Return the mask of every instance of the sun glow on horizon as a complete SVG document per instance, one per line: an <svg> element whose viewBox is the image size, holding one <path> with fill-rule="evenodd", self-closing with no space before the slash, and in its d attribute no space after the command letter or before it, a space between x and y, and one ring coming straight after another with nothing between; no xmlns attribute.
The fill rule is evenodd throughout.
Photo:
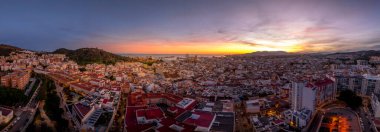
<svg viewBox="0 0 380 132"><path fill-rule="evenodd" d="M166 44L158 43L141 43L130 45L119 44L118 46L113 47L109 50L119 53L155 54L242 54L255 52L260 51L276 51L297 52L301 52L304 50L304 46L298 41L289 40L283 41L256 40L252 43L257 43L257 45L253 45L236 42L209 42L205 43L199 42L192 42L164 43Z"/></svg>

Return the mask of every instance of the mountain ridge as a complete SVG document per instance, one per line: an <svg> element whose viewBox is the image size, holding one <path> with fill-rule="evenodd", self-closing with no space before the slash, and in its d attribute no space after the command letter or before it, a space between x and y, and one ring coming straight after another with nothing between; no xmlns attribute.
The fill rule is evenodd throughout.
<svg viewBox="0 0 380 132"><path fill-rule="evenodd" d="M73 50L65 48L58 48L52 52L48 52L36 51L38 53L49 53L64 54L70 59L75 61L79 64L82 65L94 63L113 64L120 61L137 61L132 58L109 52L102 49L96 48L81 48ZM362 51L339 52L322 54L316 53L291 53L283 51L258 51L250 53L236 55L237 56L280 56L308 54L313 54L327 56L351 55L353 55L357 59L369 60L370 56L380 56L380 50L360 50ZM19 52L17 51L28 50L21 48L8 44L0 44L0 56L8 56L12 52Z"/></svg>
<svg viewBox="0 0 380 132"><path fill-rule="evenodd" d="M15 52L24 50L24 49L14 46L7 44L0 44L0 56L10 56L8 55L12 52Z"/></svg>
<svg viewBox="0 0 380 132"><path fill-rule="evenodd" d="M289 55L293 55L296 53L291 53L284 51L257 51L253 52L244 54L240 54L243 56L276 56Z"/></svg>

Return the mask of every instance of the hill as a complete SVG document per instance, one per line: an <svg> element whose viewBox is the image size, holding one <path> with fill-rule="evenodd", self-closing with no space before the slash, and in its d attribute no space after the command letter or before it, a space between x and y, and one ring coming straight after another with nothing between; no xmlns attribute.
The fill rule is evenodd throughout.
<svg viewBox="0 0 380 132"><path fill-rule="evenodd" d="M254 52L245 54L241 54L244 56L279 56L290 55L294 55L294 54L283 51L258 51Z"/></svg>
<svg viewBox="0 0 380 132"><path fill-rule="evenodd" d="M23 49L13 46L4 44L0 44L0 56L10 56L8 55L12 52L22 51Z"/></svg>
<svg viewBox="0 0 380 132"><path fill-rule="evenodd" d="M71 50L63 48L61 48L56 50L52 53L63 54L64 54L70 59L76 61L79 65L83 65L95 63L104 64L115 64L116 62L123 61L131 61L132 59L128 57L125 57L108 52L101 49L95 48L82 48L75 50Z"/></svg>
<svg viewBox="0 0 380 132"><path fill-rule="evenodd" d="M364 51L348 52L342 52L325 55L328 57L340 58L346 56L352 56L352 59L357 60L369 60L371 56L380 56L380 51L374 50L367 50L369 51Z"/></svg>

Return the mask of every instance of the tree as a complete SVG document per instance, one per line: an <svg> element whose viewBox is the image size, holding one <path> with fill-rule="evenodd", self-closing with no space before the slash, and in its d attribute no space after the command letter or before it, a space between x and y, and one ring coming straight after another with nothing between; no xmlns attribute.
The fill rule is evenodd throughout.
<svg viewBox="0 0 380 132"><path fill-rule="evenodd" d="M11 63L13 63L13 60L6 60L6 62Z"/></svg>
<svg viewBox="0 0 380 132"><path fill-rule="evenodd" d="M106 76L106 78L111 79L109 80L113 81L117 79L112 75L110 76Z"/></svg>
<svg viewBox="0 0 380 132"><path fill-rule="evenodd" d="M28 97L23 94L25 93L21 90L14 88L9 88L0 86L0 105L12 106L21 105L27 101L28 99Z"/></svg>
<svg viewBox="0 0 380 132"><path fill-rule="evenodd" d="M82 72L86 71L86 68L82 67L78 69L81 73Z"/></svg>
<svg viewBox="0 0 380 132"><path fill-rule="evenodd" d="M340 100L346 103L348 107L349 107L355 110L362 106L362 99L361 97L356 95L357 94L350 90L343 90L345 91L341 91L339 96L338 99L339 100Z"/></svg>

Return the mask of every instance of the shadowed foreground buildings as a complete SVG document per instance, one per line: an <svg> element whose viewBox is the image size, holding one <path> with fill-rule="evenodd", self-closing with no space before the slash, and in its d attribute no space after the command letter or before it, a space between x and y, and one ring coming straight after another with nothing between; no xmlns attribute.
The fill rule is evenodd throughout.
<svg viewBox="0 0 380 132"><path fill-rule="evenodd" d="M0 124L5 124L9 123L12 118L13 118L14 114L13 115L13 110L7 108L1 107L0 108Z"/></svg>
<svg viewBox="0 0 380 132"><path fill-rule="evenodd" d="M197 103L194 99L187 98L183 98L175 95L169 94L145 94L137 92L133 92L129 97L125 121L126 129L128 131L146 131L151 129L153 130L165 132L168 131L210 131L211 128L216 118L216 114L211 112L197 110L193 111L194 108Z"/></svg>
<svg viewBox="0 0 380 132"><path fill-rule="evenodd" d="M284 112L286 120L289 123L294 124L294 126L302 128L305 127L310 120L312 116L315 112L317 107L321 105L325 104L331 101L335 100L337 94L336 91L336 85L333 80L326 78L321 78L305 81L301 81L303 80L292 82L292 86L290 94L291 94L289 99L291 103L291 109L285 112Z"/></svg>
<svg viewBox="0 0 380 132"><path fill-rule="evenodd" d="M239 56L213 57L204 57L164 58L162 62L149 65L138 62L119 62L114 65L96 64L89 64L85 66L80 66L63 55L53 54L36 55L32 53L13 54L9 57L0 58L0 65L16 70L7 74L16 76L23 79L30 69L34 72L44 75L55 81L57 94L61 99L61 105L65 110L64 117L72 122L74 129L88 131L94 130L105 131L112 129L124 129L130 131L229 131L273 131L303 129L317 125L313 121L314 117L322 115L319 111L330 105L344 107L344 105L333 103L340 91L351 90L372 103L365 107L369 114L373 113L376 121L379 116L380 104L378 100L380 88L379 70L360 60L360 65L346 64L337 59L320 56L316 57L312 55L243 57ZM12 80L5 78L2 82L12 85ZM127 100L120 101L121 98L127 98ZM19 59L24 61L15 61Z"/></svg>
<svg viewBox="0 0 380 132"><path fill-rule="evenodd" d="M17 71L10 73L4 76L1 76L1 85L5 87L9 87L16 88L22 90L23 90L28 83L29 83L30 75L30 71Z"/></svg>

